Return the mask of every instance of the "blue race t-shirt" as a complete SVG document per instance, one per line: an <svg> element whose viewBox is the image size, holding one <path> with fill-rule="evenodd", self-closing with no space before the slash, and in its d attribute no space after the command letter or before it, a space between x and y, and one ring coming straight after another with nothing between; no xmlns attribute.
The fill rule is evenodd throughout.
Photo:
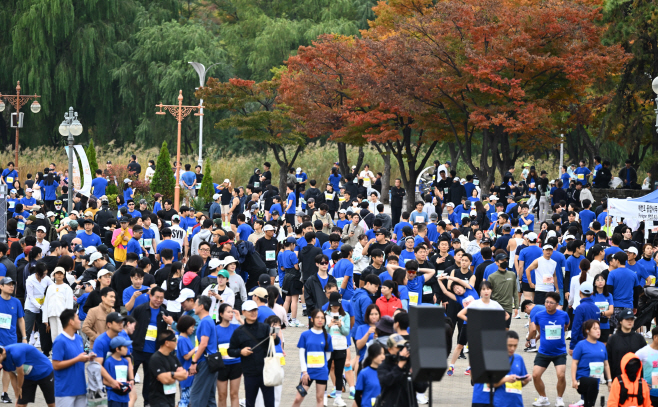
<svg viewBox="0 0 658 407"><path fill-rule="evenodd" d="M576 379L579 379L583 377L591 377L599 379L603 376L604 366L604 362L608 360L608 356L605 344L598 341L595 343L591 343L587 340L582 340L574 347L572 359L574 360L578 360L578 365L576 375Z"/></svg>
<svg viewBox="0 0 658 407"><path fill-rule="evenodd" d="M190 171L185 171L181 176L181 180L183 181L190 187L193 185L196 180L196 175L194 172Z"/></svg>
<svg viewBox="0 0 658 407"><path fill-rule="evenodd" d="M254 231L252 227L248 224L247 223L243 223L237 227L237 231L240 237L240 240L247 241L247 240L252 233L254 233Z"/></svg>
<svg viewBox="0 0 658 407"><path fill-rule="evenodd" d="M333 188L334 193L340 190L340 182L342 178L342 175L338 174L339 175L330 174L328 178L329 183L331 183Z"/></svg>
<svg viewBox="0 0 658 407"><path fill-rule="evenodd" d="M202 341L202 337L204 336L208 337L207 348L205 353L199 357L198 356L197 362L200 363L206 360L205 354L209 354L215 353L215 350L218 349L217 336L215 329L215 323L213 319L208 315L201 320L198 326L197 331L197 339L200 344Z"/></svg>
<svg viewBox="0 0 658 407"><path fill-rule="evenodd" d="M121 330L123 331L119 332L118 336L122 337L127 340L131 341L132 340L128 334L125 330ZM133 351L133 344L129 344L131 345L127 345L128 351L127 355L132 355Z"/></svg>
<svg viewBox="0 0 658 407"><path fill-rule="evenodd" d="M0 345L5 346L16 343L17 339L17 333L16 328L18 319L24 317L24 311L20 301L14 297L10 297L8 301L0 297L0 322Z"/></svg>
<svg viewBox="0 0 658 407"><path fill-rule="evenodd" d="M86 394L86 384L85 380L80 380L81 377L85 377L85 362L78 362L65 369L54 371L54 379L56 384L55 389L55 397L74 397ZM74 359L84 351L83 339L79 335L75 334L72 340L60 332L53 343L52 354L52 360L63 361Z"/></svg>
<svg viewBox="0 0 658 407"><path fill-rule="evenodd" d="M565 326L569 324L570 320L567 313L557 309L554 314L550 314L545 310L536 314L533 321L540 330L540 345L537 353L548 356L558 356L566 354L565 331Z"/></svg>
<svg viewBox="0 0 658 407"><path fill-rule="evenodd" d="M585 209L580 212L579 213L582 229L583 234L585 234L589 229L589 225L593 222L596 217L595 213L587 209Z"/></svg>
<svg viewBox="0 0 658 407"><path fill-rule="evenodd" d="M111 338L107 334L107 332L104 332L97 337L94 341L93 352L99 357L105 358L109 356L110 348L110 344Z"/></svg>
<svg viewBox="0 0 658 407"><path fill-rule="evenodd" d="M276 316L276 315L273 310L266 305L262 305L258 307L258 312L257 321L263 323L268 317L272 316Z"/></svg>
<svg viewBox="0 0 658 407"><path fill-rule="evenodd" d="M640 286L637 276L633 271L625 267L621 267L610 271L606 284L613 287L612 295L615 302L615 307L633 308L633 297L634 287Z"/></svg>
<svg viewBox="0 0 658 407"><path fill-rule="evenodd" d="M425 275L417 275L414 279L409 279L407 283L407 287L409 298L409 304L418 304L416 305L422 304L423 285L425 284Z"/></svg>
<svg viewBox="0 0 658 407"><path fill-rule="evenodd" d="M241 362L241 358L235 358L228 356L227 352L230 342L231 337L235 330L241 326L238 324L231 324L227 327L223 327L219 324L215 326L215 328L217 337L218 347L223 359L225 365L229 365L236 364Z"/></svg>
<svg viewBox="0 0 658 407"><path fill-rule="evenodd" d="M123 290L122 300L124 305L128 303L135 292L141 290L148 289L150 288L146 286L142 286L138 289L135 289L132 285ZM144 293L137 297L134 302L133 308L127 312L129 316L135 309L138 306L149 301L149 297L148 293Z"/></svg>
<svg viewBox="0 0 658 407"><path fill-rule="evenodd" d="M287 200L287 205L286 214L295 214L296 212L296 197L294 192L292 192L288 195Z"/></svg>
<svg viewBox="0 0 658 407"><path fill-rule="evenodd" d="M192 362L192 356L187 360L184 359L184 356L188 354L195 346L191 339L185 336L179 335L177 345L176 354L182 367L188 371L191 366ZM194 376L193 375L189 375L187 379L179 382L181 388L187 388L193 385Z"/></svg>
<svg viewBox="0 0 658 407"><path fill-rule="evenodd" d="M534 316L535 316L540 312L545 311L545 306L543 305L536 304L532 309L529 315L529 317L530 321L534 323Z"/></svg>
<svg viewBox="0 0 658 407"><path fill-rule="evenodd" d="M3 369L9 372L15 372L18 366L23 366L25 374L25 379L33 381L38 381L50 375L53 371L52 363L40 350L29 344L15 343L5 347L5 351L7 355L6 359L2 363Z"/></svg>
<svg viewBox="0 0 658 407"><path fill-rule="evenodd" d="M108 183L106 179L101 177L97 177L92 180L92 190L93 195L99 198L105 195L106 195L106 190Z"/></svg>
<svg viewBox="0 0 658 407"><path fill-rule="evenodd" d="M344 300L345 299L350 300L354 293L354 286L353 279L354 265L347 259L340 259L335 265L333 269L333 275L335 279L336 277L338 287ZM343 282L346 278L347 280L346 288L343 291L342 287Z"/></svg>
<svg viewBox="0 0 658 407"><path fill-rule="evenodd" d="M45 181L41 181L38 185L42 188L44 200L49 201L53 201L57 199L57 195L56 192L59 185L58 183L54 182L52 184L48 185L45 184Z"/></svg>
<svg viewBox="0 0 658 407"><path fill-rule="evenodd" d="M128 382L128 372L129 364L127 360L122 357L118 361L111 356L105 359L103 366L108 373L114 379L120 382ZM130 398L129 394L124 395L120 395L114 392L110 386L106 386L108 400L124 403L128 403Z"/></svg>
<svg viewBox="0 0 658 407"><path fill-rule="evenodd" d="M12 185L14 181L18 179L18 174L16 170L10 170L7 168L8 169L4 169L1 176L4 178L5 182L10 188L10 189L14 187Z"/></svg>
<svg viewBox="0 0 658 407"><path fill-rule="evenodd" d="M597 292L597 293L592 295L591 297L595 304L601 312L608 311L610 305L615 305L612 295L608 294L607 296ZM609 329L610 325L609 321L604 323L600 321L600 329Z"/></svg>
<svg viewBox="0 0 658 407"><path fill-rule="evenodd" d="M539 246L532 245L523 249L520 253L518 258L519 262L524 261L523 269L522 282L528 283L526 272L527 269L535 260L543 255L543 251ZM535 273L533 269L531 272L532 283L535 284Z"/></svg>
<svg viewBox="0 0 658 407"><path fill-rule="evenodd" d="M366 324L359 326L354 334L355 344L356 346L356 341L361 339L363 338L370 328L369 324ZM362 347L364 348L358 349L359 357L359 362L360 362L364 359L365 359L366 346ZM372 340L374 338L374 334L369 334L367 342Z"/></svg>
<svg viewBox="0 0 658 407"><path fill-rule="evenodd" d="M471 287L467 289L462 295L455 295L457 302L464 308L468 307L473 301L480 299L479 295L478 295L476 290ZM468 323L464 320L463 324L465 325ZM453 282L453 284L459 284L454 282Z"/></svg>
<svg viewBox="0 0 658 407"><path fill-rule="evenodd" d="M273 213L275 210L278 211L279 215L282 215L283 213L283 211L280 203L274 203L270 208L270 213Z"/></svg>
<svg viewBox="0 0 658 407"><path fill-rule="evenodd" d="M502 386L496 388L494 395L494 406L517 407L523 407L522 388L521 380L513 383L506 383ZM509 359L511 368L507 375L515 375L518 377L523 377L528 375L522 356L518 354L514 354Z"/></svg>
<svg viewBox="0 0 658 407"><path fill-rule="evenodd" d="M356 390L362 392L362 399L360 407L369 407L373 406L376 399L381 393L381 388L377 372L378 371L369 366L368 366L359 371L356 386Z"/></svg>
<svg viewBox="0 0 658 407"><path fill-rule="evenodd" d="M137 256L141 258L143 254L143 253L142 249L138 240L133 237L128 241L128 243L126 247L126 252L129 253L133 253L137 255Z"/></svg>
<svg viewBox="0 0 658 407"><path fill-rule="evenodd" d="M301 349L305 349L305 353L307 368L307 372L310 378L314 380L328 380L329 373L327 363L326 352L333 352L332 342L329 336L325 337L325 333L314 333L311 329L303 332L299 339L297 347Z"/></svg>
<svg viewBox="0 0 658 407"><path fill-rule="evenodd" d="M181 251L181 248L179 243L170 239L166 239L168 240L162 240L157 246L157 254L161 254L161 251L165 249L172 249L174 257L173 260L174 262L178 261L178 257Z"/></svg>
<svg viewBox="0 0 658 407"><path fill-rule="evenodd" d="M76 237L81 239L80 240L82 241L82 245L86 248L92 246L96 247L102 244L101 240L99 236L93 233L89 236L84 230L83 232L78 234Z"/></svg>

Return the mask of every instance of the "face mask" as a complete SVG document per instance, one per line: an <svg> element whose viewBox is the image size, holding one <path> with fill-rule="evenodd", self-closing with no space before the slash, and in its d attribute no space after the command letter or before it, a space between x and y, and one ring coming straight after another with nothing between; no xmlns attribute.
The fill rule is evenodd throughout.
<svg viewBox="0 0 658 407"><path fill-rule="evenodd" d="M500 263L500 266L506 270L507 269L509 265L509 261L505 261Z"/></svg>

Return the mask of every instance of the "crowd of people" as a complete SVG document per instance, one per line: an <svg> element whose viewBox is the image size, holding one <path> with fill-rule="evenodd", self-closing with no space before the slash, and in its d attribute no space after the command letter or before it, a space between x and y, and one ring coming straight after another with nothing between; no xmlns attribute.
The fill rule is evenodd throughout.
<svg viewBox="0 0 658 407"><path fill-rule="evenodd" d="M49 406L84 406L89 399L106 399L109 406L133 407L140 397L146 406L280 406L283 383L277 373L294 353L285 340L286 329L301 328L297 349L301 371L285 378L285 385L296 388L295 407L314 390L316 405L348 405L379 407L427 404L427 382L408 382L410 348L409 305L432 304L444 307L450 354L446 380L459 373L454 365L468 353L468 312L471 308L505 311L507 329L513 319L528 318L528 334L506 333L511 372L495 385L474 384L472 405L523 406L523 389L531 380L538 396L533 406L550 406L542 376L555 373L557 380L555 406L564 406L567 360L571 357L571 384L583 398L574 404L594 406L602 379L610 390L609 405L658 406L658 329L650 330L658 298L654 292L658 246L642 223L609 216L606 202L595 202L588 188L610 182L607 162L567 169L555 183L526 163L520 180L513 178L514 167L484 195L476 176L458 177L450 162L435 162L431 184L419 199L396 179L389 191L382 191L381 173L374 174L368 166L342 175L336 162L326 181L313 179L300 168L291 169L284 192L272 180L269 162L254 170L247 185L234 187L230 179L216 185L213 200L206 208L180 207L158 193L151 202L130 187L142 170L133 155L114 211L105 193L109 183L120 184L111 175L111 163L96 172L90 197L75 192L70 213L64 200L69 179L52 164L23 190L11 162L2 174L2 182L14 186L7 201L7 242L0 244L0 359L3 369L1 402L12 403L8 391L11 383L18 406L34 403L38 386ZM203 178L201 168L186 165L179 182L192 195ZM522 340L525 352L537 353L530 373L517 349ZM389 193L390 215L380 197ZM638 178L625 175L629 189ZM155 164L151 162L144 177L152 176ZM142 382L141 396L133 384ZM460 373L471 375L470 366Z"/></svg>

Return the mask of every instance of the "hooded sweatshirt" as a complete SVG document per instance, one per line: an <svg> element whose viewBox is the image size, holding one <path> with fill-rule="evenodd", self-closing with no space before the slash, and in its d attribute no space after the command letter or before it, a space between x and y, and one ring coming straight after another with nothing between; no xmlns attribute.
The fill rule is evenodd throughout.
<svg viewBox="0 0 658 407"><path fill-rule="evenodd" d="M115 308L118 310L123 304L122 294L124 290L132 285L132 281L130 276L132 271L135 267L128 265L124 264L113 274L111 279L110 286L118 294L116 295Z"/></svg>
<svg viewBox="0 0 658 407"><path fill-rule="evenodd" d="M197 296L201 293L200 288L200 282L201 280L197 273L192 271L187 271L183 276L183 288L188 288L194 291Z"/></svg>
<svg viewBox="0 0 658 407"><path fill-rule="evenodd" d="M643 407L651 407L650 392L650 387L642 377L642 364L638 357L633 353L629 352L622 357L621 364L621 368L620 375L614 375L612 384L608 399L607 407L628 407L632 406ZM627 365L633 359L637 360L640 366L633 379L627 374ZM621 394L622 386L624 386L628 395L625 401L621 402L620 398ZM637 398L641 382L642 402ZM621 376L623 383L620 383L620 376Z"/></svg>
<svg viewBox="0 0 658 407"><path fill-rule="evenodd" d="M606 346L611 374L613 378L622 374L621 364L624 356L628 353L633 353L646 346L646 341L642 335L636 332L625 333L619 329L617 333L610 336Z"/></svg>
<svg viewBox="0 0 658 407"><path fill-rule="evenodd" d="M191 255L198 255L198 247L203 241L210 242L212 241L211 237L212 235L211 231L207 229L203 229L195 234L191 242Z"/></svg>

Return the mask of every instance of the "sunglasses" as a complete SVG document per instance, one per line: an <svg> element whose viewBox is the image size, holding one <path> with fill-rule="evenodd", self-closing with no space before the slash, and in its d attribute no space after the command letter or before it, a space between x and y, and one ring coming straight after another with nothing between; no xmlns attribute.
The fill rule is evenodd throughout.
<svg viewBox="0 0 658 407"><path fill-rule="evenodd" d="M324 262L324 261L317 264L323 265L327 265L330 263L328 262Z"/></svg>

